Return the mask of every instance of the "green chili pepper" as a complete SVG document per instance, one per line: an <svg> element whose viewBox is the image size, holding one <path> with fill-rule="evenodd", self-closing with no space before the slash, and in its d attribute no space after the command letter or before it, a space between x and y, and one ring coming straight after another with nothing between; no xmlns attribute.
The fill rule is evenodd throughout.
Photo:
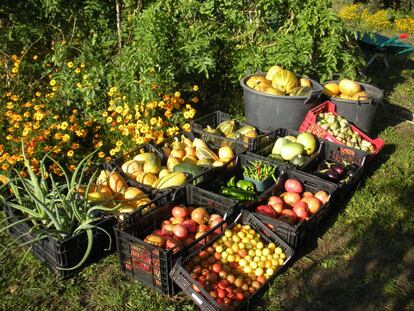
<svg viewBox="0 0 414 311"><path fill-rule="evenodd" d="M254 184L252 182L245 180L239 180L236 185L237 188L247 191L253 191L254 193L255 188Z"/></svg>
<svg viewBox="0 0 414 311"><path fill-rule="evenodd" d="M227 183L227 186L231 187L232 185L233 187L236 186L236 177L234 176L230 178Z"/></svg>
<svg viewBox="0 0 414 311"><path fill-rule="evenodd" d="M256 195L234 187L224 187L220 190L220 194L224 195L225 196L234 198L241 201L248 201L246 200L252 201L256 199Z"/></svg>

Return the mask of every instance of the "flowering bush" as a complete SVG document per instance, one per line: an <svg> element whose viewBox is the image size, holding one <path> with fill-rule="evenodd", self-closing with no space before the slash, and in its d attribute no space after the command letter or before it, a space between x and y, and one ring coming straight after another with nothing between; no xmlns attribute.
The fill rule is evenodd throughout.
<svg viewBox="0 0 414 311"><path fill-rule="evenodd" d="M341 18L343 20L355 27L360 27L364 30L372 31L373 30L378 31L390 29L396 29L396 30L410 33L414 33L414 18L408 17L398 17L402 12L397 12L390 9L381 9L374 12L369 8L360 3L345 5L339 10L338 14Z"/></svg>

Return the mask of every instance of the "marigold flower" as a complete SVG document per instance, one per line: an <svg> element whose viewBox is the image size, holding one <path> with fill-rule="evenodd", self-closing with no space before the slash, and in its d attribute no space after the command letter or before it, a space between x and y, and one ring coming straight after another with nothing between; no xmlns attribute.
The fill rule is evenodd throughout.
<svg viewBox="0 0 414 311"><path fill-rule="evenodd" d="M101 158L105 157L105 153L101 151L98 153L98 157Z"/></svg>
<svg viewBox="0 0 414 311"><path fill-rule="evenodd" d="M18 101L19 97L16 95L12 95L11 98L11 100L15 102Z"/></svg>
<svg viewBox="0 0 414 311"><path fill-rule="evenodd" d="M72 62L68 62L67 65L70 69L71 68L74 66L74 63Z"/></svg>
<svg viewBox="0 0 414 311"><path fill-rule="evenodd" d="M60 124L60 128L63 130L66 130L68 128L69 124L65 121Z"/></svg>
<svg viewBox="0 0 414 311"><path fill-rule="evenodd" d="M15 74L18 73L18 67L13 67L11 71L13 71L11 72Z"/></svg>
<svg viewBox="0 0 414 311"><path fill-rule="evenodd" d="M56 80L52 79L51 81L50 79L50 84L51 86L55 86L56 84Z"/></svg>
<svg viewBox="0 0 414 311"><path fill-rule="evenodd" d="M81 68L79 67L78 66L75 70L75 73L79 74L81 72Z"/></svg>
<svg viewBox="0 0 414 311"><path fill-rule="evenodd" d="M73 150L69 150L67 153L68 158L69 157L72 157L74 155L74 151Z"/></svg>
<svg viewBox="0 0 414 311"><path fill-rule="evenodd" d="M36 97L40 97L41 96L41 92L37 91L35 94Z"/></svg>

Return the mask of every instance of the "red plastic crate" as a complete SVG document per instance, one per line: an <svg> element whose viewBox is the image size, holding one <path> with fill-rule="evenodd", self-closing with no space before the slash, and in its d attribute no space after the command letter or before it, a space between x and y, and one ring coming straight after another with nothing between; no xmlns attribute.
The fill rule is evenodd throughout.
<svg viewBox="0 0 414 311"><path fill-rule="evenodd" d="M343 146L342 152L349 154L354 154L356 150L360 151L362 150L351 147L346 146L325 130L320 127L317 123L317 117L319 113L326 112L332 112L335 116L339 114L336 113L336 105L329 101L327 101L317 106L309 111L301 125L298 132L309 132L328 141L336 143ZM374 145L375 149L375 153L369 153L371 159L375 157L380 152L384 145L384 141L380 138L372 139L354 125L350 124L352 130L359 133L361 137Z"/></svg>

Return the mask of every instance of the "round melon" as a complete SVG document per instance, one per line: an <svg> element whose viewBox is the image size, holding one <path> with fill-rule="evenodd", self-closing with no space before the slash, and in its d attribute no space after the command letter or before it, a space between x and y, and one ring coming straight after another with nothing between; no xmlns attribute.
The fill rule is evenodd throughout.
<svg viewBox="0 0 414 311"><path fill-rule="evenodd" d="M352 96L355 94L361 91L361 85L358 83L354 81L347 79L342 79L339 83L339 89L341 93L342 94L353 97Z"/></svg>
<svg viewBox="0 0 414 311"><path fill-rule="evenodd" d="M333 82L332 82L325 84L323 87L323 91L326 95L331 97L332 96L339 95L340 93L339 87L337 83Z"/></svg>
<svg viewBox="0 0 414 311"><path fill-rule="evenodd" d="M304 147L302 144L295 142L289 142L283 145L282 146L280 152L281 155L284 160L289 161L295 157L295 156L300 155L304 153Z"/></svg>
<svg viewBox="0 0 414 311"><path fill-rule="evenodd" d="M317 147L317 140L315 137L315 136L308 132L303 132L305 133L300 133L297 137L296 141L304 146L305 152L307 155L311 155L312 154L316 151Z"/></svg>

